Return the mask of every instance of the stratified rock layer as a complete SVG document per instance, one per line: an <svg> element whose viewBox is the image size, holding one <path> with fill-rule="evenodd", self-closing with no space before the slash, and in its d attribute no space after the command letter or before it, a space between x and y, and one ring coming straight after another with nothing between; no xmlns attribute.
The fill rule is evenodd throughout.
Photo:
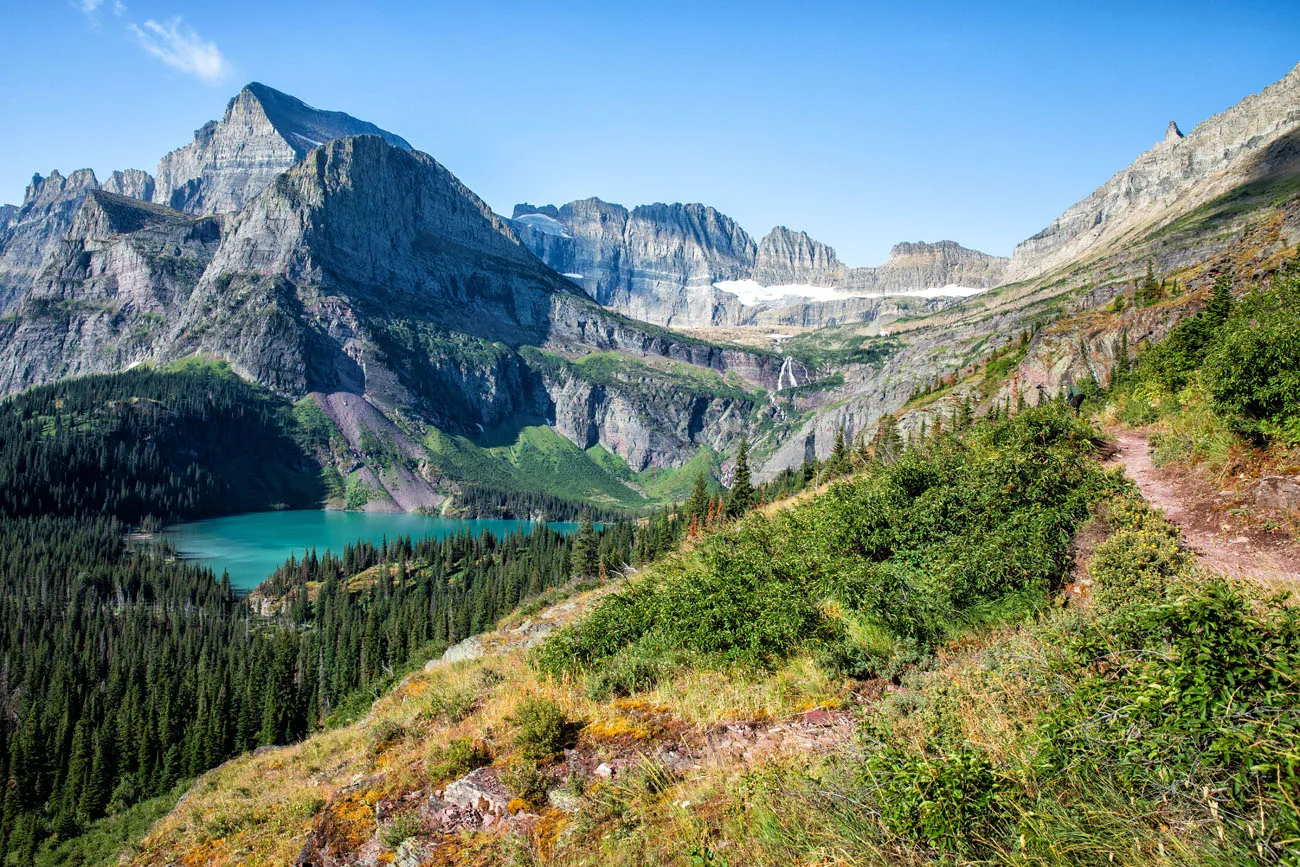
<svg viewBox="0 0 1300 867"><path fill-rule="evenodd" d="M1172 120L1163 139L1037 234L1020 244L1015 250L1007 274L1008 282L1026 280L1081 259L1099 255L1121 243L1134 241L1138 234L1247 182L1300 167L1300 147L1295 140L1300 128L1300 65L1296 66L1286 77L1199 124L1185 137Z"/></svg>
<svg viewBox="0 0 1300 867"><path fill-rule="evenodd" d="M757 244L738 224L714 208L699 204L647 205L631 209L592 198L559 206L516 205L512 221L522 241L542 260L583 287L597 301L635 318L673 327L770 324L820 325L873 320L883 306L877 294L905 294L951 286L980 289L999 283L1007 260L965 248L951 241L896 245L885 265L878 268L849 268L837 259L834 249L800 232L777 226ZM789 286L789 302L754 304L714 284L727 281L752 281L762 287ZM846 290L828 299L803 297L804 286Z"/></svg>
<svg viewBox="0 0 1300 867"><path fill-rule="evenodd" d="M341 112L323 111L259 83L250 84L231 100L221 121L211 121L195 132L194 142L163 157L158 167L152 201L196 215L237 212L280 174L306 155L310 149L340 137L375 134L393 145L409 149L409 144L398 136Z"/></svg>

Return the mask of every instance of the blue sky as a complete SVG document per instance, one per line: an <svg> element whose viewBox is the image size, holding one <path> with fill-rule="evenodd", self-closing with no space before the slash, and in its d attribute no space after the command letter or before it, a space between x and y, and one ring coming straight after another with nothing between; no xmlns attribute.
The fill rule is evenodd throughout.
<svg viewBox="0 0 1300 867"><path fill-rule="evenodd" d="M734 217L757 238L777 223L810 232L852 265L880 264L895 241L950 239L1003 255L1160 138L1170 118L1187 129L1286 74L1300 59L1300 2L1044 3L677 3L463 2L459 3L151 2L144 0L5 0L0 49L0 201L18 202L32 173L92 166L102 179L112 168L154 168L160 155L185 143L246 81L262 81L319 107L343 110L392 130L436 157L500 212L520 201L558 203L593 195L630 205L654 201L703 201Z"/></svg>

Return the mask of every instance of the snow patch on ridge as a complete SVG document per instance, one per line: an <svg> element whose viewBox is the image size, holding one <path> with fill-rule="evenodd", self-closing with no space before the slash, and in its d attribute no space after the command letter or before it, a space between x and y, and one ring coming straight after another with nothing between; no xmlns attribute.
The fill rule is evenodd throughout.
<svg viewBox="0 0 1300 867"><path fill-rule="evenodd" d="M827 302L857 298L915 297L933 298L940 297L969 297L987 290L954 285L926 288L902 292L876 293L802 284L763 286L753 279L717 281L713 284L714 288L737 296L743 304L751 306L772 307L790 303L807 302Z"/></svg>
<svg viewBox="0 0 1300 867"><path fill-rule="evenodd" d="M533 213L535 214L527 214L514 218L515 222L521 223L545 234L567 238L571 237L559 221L547 215Z"/></svg>

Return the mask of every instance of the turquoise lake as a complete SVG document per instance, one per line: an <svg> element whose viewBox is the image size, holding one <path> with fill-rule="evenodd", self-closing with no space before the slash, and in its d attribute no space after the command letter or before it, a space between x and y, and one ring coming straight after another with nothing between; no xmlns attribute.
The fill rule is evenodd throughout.
<svg viewBox="0 0 1300 867"><path fill-rule="evenodd" d="M300 557L314 547L320 555L328 549L339 554L345 545L363 539L378 543L385 539L409 535L415 540L431 536L439 539L458 534L491 534L500 538L516 532L530 532L538 525L528 521L442 518L401 513L397 514L312 510L292 510L242 514L175 525L167 529L166 535L181 555L211 567L218 577L226 570L234 588L248 590L256 586L292 555ZM575 530L577 524L552 522L551 527L567 533Z"/></svg>

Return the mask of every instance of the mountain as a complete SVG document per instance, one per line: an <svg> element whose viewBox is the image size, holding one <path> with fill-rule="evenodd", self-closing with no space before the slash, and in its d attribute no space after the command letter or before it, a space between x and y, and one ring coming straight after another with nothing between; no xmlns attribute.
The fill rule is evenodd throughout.
<svg viewBox="0 0 1300 867"><path fill-rule="evenodd" d="M1172 120L1162 140L1039 232L1016 247L1007 274L1008 281L1026 281L1071 263L1094 259L1123 245L1140 240L1144 231L1149 231L1250 183L1266 183L1300 173L1300 63L1281 80L1199 124L1185 136Z"/></svg>
<svg viewBox="0 0 1300 867"><path fill-rule="evenodd" d="M0 326L0 394L67 377L195 357L223 359L240 375L294 401L310 397L339 433L338 470L370 491L373 508L439 508L462 486L494 474L462 453L477 453L481 431L513 439L536 427L551 450L567 439L579 451L599 447L629 477L601 476L633 505L640 496L631 476L653 468L670 469L688 463L701 449L725 448L763 408L759 389L775 386L786 363L776 355L714 346L630 320L602 308L524 248L511 227L431 157L372 135L337 138L313 149L270 181L236 214L198 215L96 189L92 177L78 179L81 205L35 279ZM74 197L61 190L53 214L65 220ZM580 363L593 352L603 364Z"/></svg>
<svg viewBox="0 0 1300 867"><path fill-rule="evenodd" d="M163 157L158 166L152 201L193 214L212 214L238 211L280 174L306 155L310 149L335 139L357 135L378 135L392 145L410 150L410 145L402 138L342 112L317 110L298 99L258 83L250 83L231 100L221 121L211 121L195 132L194 142Z"/></svg>
<svg viewBox="0 0 1300 867"><path fill-rule="evenodd" d="M55 170L47 177L34 175L20 206L9 206L8 216L0 225L0 314L4 314L14 301L31 283L49 250L68 232L87 191L98 188L98 182L91 170L81 169L66 177Z"/></svg>
<svg viewBox="0 0 1300 867"><path fill-rule="evenodd" d="M65 236L87 192L99 189L165 205L196 215L235 212L315 145L344 136L375 133L394 145L409 149L409 144L396 135L340 112L318 110L295 98L258 83L251 83L231 100L221 121L211 121L196 132L194 142L161 158L156 178L138 169L116 171L101 185L89 169L77 170L66 178L55 170L48 177L34 176L22 205L15 208L7 220L0 220L0 315L32 283L50 251Z"/></svg>
<svg viewBox="0 0 1300 867"><path fill-rule="evenodd" d="M320 410L337 437L330 462L349 482L371 492L368 508L442 509L469 485L546 491L545 461L562 461L565 479L586 479L572 495L637 506L649 489L680 491L675 472L703 465L714 471L742 433L750 436L759 478L829 452L840 428L855 438L952 375L1056 318L1109 302L1130 290L1149 262L1175 285L1197 287L1214 277L1206 262L1251 261L1266 269L1294 245L1296 73L1182 137L1172 128L1143 178L1170 172L1169 152L1213 162L1210 146L1256 131L1222 172L1165 202L1137 195L1091 214L1082 202L1018 252L1010 285L1006 261L949 242L898 244L879 268L848 268L828 244L780 226L757 241L718 209L698 204L656 204L630 209L593 198L557 207L518 205L509 220L498 216L435 160L384 132L307 143L370 125L251 84L190 145L163 158L156 182L143 172L117 172L102 185L87 171L35 179L23 204L1 220L0 394L71 376L198 356L225 359L239 375ZM680 326L750 326L743 339L771 344L766 329L777 324L820 329L789 338L777 352L711 344L627 317ZM1051 388L1089 366L1050 352L1052 367L1038 383ZM1100 230L1070 235L1072 225L1099 221Z"/></svg>
<svg viewBox="0 0 1300 867"><path fill-rule="evenodd" d="M988 288L1000 282L1007 261L951 243L897 245L880 268L849 268L837 259L834 249L802 233L778 225L757 243L736 222L712 207L700 204L642 205L631 210L594 198L557 206L516 205L511 218L522 241L545 263L579 283L596 301L639 319L673 327L700 327L724 325L790 325L817 326L852 321L871 321L886 307L878 296L915 294L957 286L969 290Z"/></svg>

